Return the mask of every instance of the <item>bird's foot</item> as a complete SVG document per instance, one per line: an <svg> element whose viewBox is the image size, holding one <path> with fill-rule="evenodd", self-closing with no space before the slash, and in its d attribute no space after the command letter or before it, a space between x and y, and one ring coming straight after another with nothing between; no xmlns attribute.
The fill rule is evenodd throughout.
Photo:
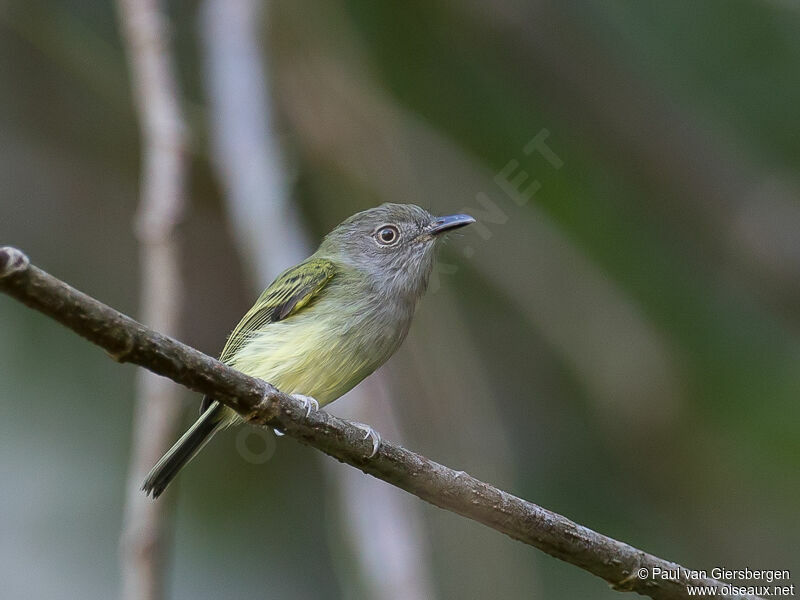
<svg viewBox="0 0 800 600"><path fill-rule="evenodd" d="M315 412L319 410L319 402L312 397L300 394L292 394L292 398L296 399L302 403L304 407L306 412L305 417L308 418L312 412Z"/></svg>
<svg viewBox="0 0 800 600"><path fill-rule="evenodd" d="M358 422L351 422L352 425L365 432L363 440L371 439L372 443L372 451L368 458L373 458L377 453L381 444L381 435L371 427L365 424Z"/></svg>

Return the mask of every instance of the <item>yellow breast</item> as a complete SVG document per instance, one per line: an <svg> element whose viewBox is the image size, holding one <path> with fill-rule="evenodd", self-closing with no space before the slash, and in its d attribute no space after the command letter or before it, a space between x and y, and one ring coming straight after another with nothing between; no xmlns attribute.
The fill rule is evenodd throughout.
<svg viewBox="0 0 800 600"><path fill-rule="evenodd" d="M322 405L329 403L341 396L372 372L386 358L366 355L358 336L349 334L341 324L301 314L290 319L270 324L254 334L236 353L230 360L230 365L246 374L263 379L287 394L297 393L313 397Z"/></svg>

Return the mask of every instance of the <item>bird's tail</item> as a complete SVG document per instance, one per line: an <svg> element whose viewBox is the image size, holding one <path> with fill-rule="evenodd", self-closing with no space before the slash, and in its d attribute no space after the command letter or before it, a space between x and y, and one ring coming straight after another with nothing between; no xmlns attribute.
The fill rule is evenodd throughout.
<svg viewBox="0 0 800 600"><path fill-rule="evenodd" d="M226 413L230 410L216 401L205 411L192 426L153 467L144 482L142 488L146 494L151 494L153 498L157 498L165 489L178 473L203 447L218 429L224 427L226 419Z"/></svg>

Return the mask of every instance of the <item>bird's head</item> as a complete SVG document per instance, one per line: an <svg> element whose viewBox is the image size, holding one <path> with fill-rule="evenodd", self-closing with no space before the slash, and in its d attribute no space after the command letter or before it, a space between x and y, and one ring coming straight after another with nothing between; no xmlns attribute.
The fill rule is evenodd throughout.
<svg viewBox="0 0 800 600"><path fill-rule="evenodd" d="M416 205L387 203L355 214L343 222L327 235L320 248L319 254L338 260L367 274L372 278L378 288L394 293L419 297L425 291L435 258L435 249L446 233L475 222L469 215L459 214L437 217Z"/></svg>

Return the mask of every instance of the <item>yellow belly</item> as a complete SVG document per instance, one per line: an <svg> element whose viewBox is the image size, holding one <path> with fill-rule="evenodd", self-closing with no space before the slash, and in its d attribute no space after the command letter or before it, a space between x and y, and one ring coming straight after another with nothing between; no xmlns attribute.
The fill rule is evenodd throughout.
<svg viewBox="0 0 800 600"><path fill-rule="evenodd" d="M367 354L358 335L351 335L341 326L305 315L297 315L291 319L270 324L252 336L229 361L230 365L246 374L263 379L285 393L306 395L315 398L321 406L330 403L351 389L385 360L382 352Z"/></svg>

